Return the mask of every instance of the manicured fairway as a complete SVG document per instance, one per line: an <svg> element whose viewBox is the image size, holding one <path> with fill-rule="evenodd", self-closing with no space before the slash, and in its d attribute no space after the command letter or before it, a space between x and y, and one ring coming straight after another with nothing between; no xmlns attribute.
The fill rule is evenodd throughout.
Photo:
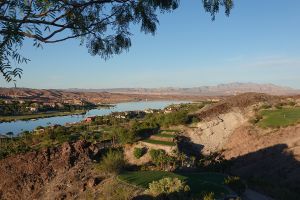
<svg viewBox="0 0 300 200"><path fill-rule="evenodd" d="M121 180L140 187L147 188L151 182L159 180L166 177L176 177L187 182L191 189L191 192L195 194L199 194L203 192L214 192L217 196L221 196L231 193L224 184L224 178L228 176L222 174L216 173L186 173L178 174L169 172L159 171L139 171L137 172L125 172L118 176L120 180Z"/></svg>
<svg viewBox="0 0 300 200"><path fill-rule="evenodd" d="M170 172L160 171L140 171L136 172L125 172L120 175L119 176L120 180L122 180L134 185L139 186L144 188L148 188L150 182L157 181L161 179L166 177L170 177L174 178L176 177L180 179L181 180L186 180L187 178L187 177L176 174Z"/></svg>
<svg viewBox="0 0 300 200"><path fill-rule="evenodd" d="M283 127L295 124L296 123L300 122L300 107L296 107L298 108L286 108L275 110L265 110L261 111L261 115L263 116L263 119L258 123L260 127L266 128L271 127L269 128Z"/></svg>

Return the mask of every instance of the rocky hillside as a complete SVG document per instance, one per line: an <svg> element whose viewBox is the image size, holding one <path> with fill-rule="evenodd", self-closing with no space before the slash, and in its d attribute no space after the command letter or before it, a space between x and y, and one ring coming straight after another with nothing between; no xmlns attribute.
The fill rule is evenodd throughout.
<svg viewBox="0 0 300 200"><path fill-rule="evenodd" d="M263 129L256 125L248 122L257 112L260 106L266 103L271 104L275 104L285 101L286 98L277 97L261 94L248 93L231 98L211 106L205 108L196 114L202 121L192 128L186 128L182 133L191 140L191 144L200 145L203 153L208 155L214 152L222 152L226 159L232 161L231 173L242 177L249 181L251 187L263 193L266 193L276 199L297 199L300 195L297 191L300 191L300 124L291 125L287 127Z"/></svg>
<svg viewBox="0 0 300 200"><path fill-rule="evenodd" d="M31 152L10 157L0 161L0 175L1 179L0 184L0 199L77 199L88 187L92 188L93 187L101 182L101 178L94 175L91 169L92 160L96 158L100 152L95 145L83 141L79 141L75 143L66 143L57 148L47 148L37 152Z"/></svg>

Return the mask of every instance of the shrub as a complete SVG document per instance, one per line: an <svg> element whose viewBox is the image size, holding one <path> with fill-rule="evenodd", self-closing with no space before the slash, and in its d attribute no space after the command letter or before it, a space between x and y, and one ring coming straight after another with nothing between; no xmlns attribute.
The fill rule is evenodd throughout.
<svg viewBox="0 0 300 200"><path fill-rule="evenodd" d="M168 195L170 194L178 196L190 191L190 187L183 181L177 178L173 178L167 177L168 178L164 178L158 181L153 181L153 182L149 184L149 188L146 192L156 197L157 196Z"/></svg>
<svg viewBox="0 0 300 200"><path fill-rule="evenodd" d="M125 162L123 156L123 152L115 150L109 150L105 156L102 159L97 168L106 173L114 174L118 174L124 168L125 164Z"/></svg>
<svg viewBox="0 0 300 200"><path fill-rule="evenodd" d="M199 118L195 116L191 116L190 118L191 124L200 122L200 119Z"/></svg>
<svg viewBox="0 0 300 200"><path fill-rule="evenodd" d="M144 155L145 151L143 148L134 148L134 152L133 153L135 158L139 159L140 158Z"/></svg>
<svg viewBox="0 0 300 200"><path fill-rule="evenodd" d="M215 196L213 192L211 192L206 194L205 194L203 198L203 200L215 200Z"/></svg>
<svg viewBox="0 0 300 200"><path fill-rule="evenodd" d="M232 176L230 176L224 180L224 183L227 185L234 191L239 195L241 195L245 192L246 188L245 184L243 182L240 178L241 177Z"/></svg>
<svg viewBox="0 0 300 200"><path fill-rule="evenodd" d="M292 101L290 101L289 100L288 105L293 107L294 106L296 105L296 102Z"/></svg>

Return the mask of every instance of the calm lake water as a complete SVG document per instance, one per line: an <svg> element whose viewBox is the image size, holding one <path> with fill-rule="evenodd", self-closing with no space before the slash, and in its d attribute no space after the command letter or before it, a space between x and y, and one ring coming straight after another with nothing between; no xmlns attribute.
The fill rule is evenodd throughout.
<svg viewBox="0 0 300 200"><path fill-rule="evenodd" d="M8 122L0 123L0 134L4 134L8 132L13 132L15 135L23 131L30 131L34 130L37 126L47 126L56 124L63 125L67 123L78 122L82 121L84 119L89 116L99 116L108 115L114 112L133 111L137 110L154 109L162 109L172 104L187 103L182 101L148 101L146 102L134 102L120 103L115 105L117 106L110 108L105 108L89 110L85 115L73 115L53 117L48 118L38 119L34 121L30 120L26 121L22 121Z"/></svg>

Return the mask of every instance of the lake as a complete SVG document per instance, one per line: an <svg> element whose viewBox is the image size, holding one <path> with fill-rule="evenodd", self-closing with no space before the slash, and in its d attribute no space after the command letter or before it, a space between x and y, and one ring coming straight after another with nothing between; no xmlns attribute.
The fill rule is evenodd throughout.
<svg viewBox="0 0 300 200"><path fill-rule="evenodd" d="M92 116L99 116L108 115L114 112L133 111L137 110L154 109L162 109L172 104L188 103L183 101L146 101L144 102L129 102L116 104L116 107L106 108L102 108L89 110L85 115L74 115L62 116L46 118L38 119L34 121L33 120L23 121L6 122L0 123L0 134L4 134L8 132L13 132L15 135L24 131L30 131L34 130L37 126L47 126L56 124L63 125L67 123L72 123L81 121L87 117Z"/></svg>

